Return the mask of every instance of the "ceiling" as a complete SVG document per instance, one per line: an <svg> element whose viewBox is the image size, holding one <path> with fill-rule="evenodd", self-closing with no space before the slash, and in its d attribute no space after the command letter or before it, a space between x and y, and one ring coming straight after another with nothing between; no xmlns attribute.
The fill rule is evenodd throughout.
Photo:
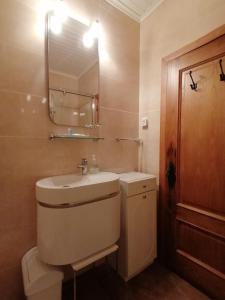
<svg viewBox="0 0 225 300"><path fill-rule="evenodd" d="M109 3L120 10L124 13L128 15L135 20L139 22L140 22L146 17L154 11L164 0L105 0Z"/></svg>
<svg viewBox="0 0 225 300"><path fill-rule="evenodd" d="M84 47L83 42L83 37L84 33L88 31L89 28L85 25L69 17L67 21L63 26L62 33L57 35L53 33L49 29L49 66L51 71L62 73L73 76L78 78L81 76L97 62L98 58L98 47L96 41L93 46L94 47L88 48Z"/></svg>

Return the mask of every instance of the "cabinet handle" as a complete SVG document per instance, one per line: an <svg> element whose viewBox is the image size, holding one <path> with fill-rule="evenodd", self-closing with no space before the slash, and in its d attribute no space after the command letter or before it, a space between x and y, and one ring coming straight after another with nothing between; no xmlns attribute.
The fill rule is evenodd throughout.
<svg viewBox="0 0 225 300"><path fill-rule="evenodd" d="M144 194L142 198L145 199L148 197L145 195Z"/></svg>
<svg viewBox="0 0 225 300"><path fill-rule="evenodd" d="M148 186L144 185L143 184L143 188L146 188Z"/></svg>

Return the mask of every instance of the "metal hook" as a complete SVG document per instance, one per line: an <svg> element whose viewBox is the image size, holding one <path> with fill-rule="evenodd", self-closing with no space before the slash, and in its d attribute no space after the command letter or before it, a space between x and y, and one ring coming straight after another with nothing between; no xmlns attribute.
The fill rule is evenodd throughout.
<svg viewBox="0 0 225 300"><path fill-rule="evenodd" d="M221 72L220 77L220 81L225 81L225 75L223 69L222 63L222 59L220 59L219 64L220 64Z"/></svg>
<svg viewBox="0 0 225 300"><path fill-rule="evenodd" d="M189 74L192 81L192 84L190 84L192 90L198 91L197 90L197 83L194 82L192 75L192 71L190 71Z"/></svg>

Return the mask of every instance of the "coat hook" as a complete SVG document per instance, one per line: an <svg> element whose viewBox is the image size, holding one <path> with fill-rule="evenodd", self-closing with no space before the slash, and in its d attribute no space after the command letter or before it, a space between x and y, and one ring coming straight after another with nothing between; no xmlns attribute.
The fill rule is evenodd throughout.
<svg viewBox="0 0 225 300"><path fill-rule="evenodd" d="M219 64L220 64L221 72L220 77L220 81L225 81L225 75L223 69L222 63L222 59L220 59Z"/></svg>
<svg viewBox="0 0 225 300"><path fill-rule="evenodd" d="M189 73L192 83L193 84L190 84L192 90L198 91L197 90L197 83L194 82L192 75L192 71L189 72Z"/></svg>

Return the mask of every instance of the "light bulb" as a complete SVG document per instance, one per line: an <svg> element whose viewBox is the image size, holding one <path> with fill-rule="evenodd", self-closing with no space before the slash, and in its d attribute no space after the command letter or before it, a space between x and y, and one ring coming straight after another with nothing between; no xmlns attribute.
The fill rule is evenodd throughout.
<svg viewBox="0 0 225 300"><path fill-rule="evenodd" d="M89 31L85 33L83 37L83 43L86 48L91 48L94 44L94 39L91 33L89 32L91 31Z"/></svg>
<svg viewBox="0 0 225 300"><path fill-rule="evenodd" d="M91 34L93 37L94 38L98 39L101 35L102 28L101 27L101 23L100 25L99 21L96 20L92 25L90 29Z"/></svg>
<svg viewBox="0 0 225 300"><path fill-rule="evenodd" d="M54 3L53 15L51 16L50 27L52 32L56 34L60 34L62 30L62 24L66 21L68 16L68 12L66 7L63 1L61 0L57 0L55 4Z"/></svg>
<svg viewBox="0 0 225 300"><path fill-rule="evenodd" d="M83 39L83 43L85 47L89 48L93 46L94 42L95 39L99 39L101 35L102 31L101 24L97 21L95 21L90 28L89 31L84 34Z"/></svg>
<svg viewBox="0 0 225 300"><path fill-rule="evenodd" d="M39 1L38 1L36 5L36 9L39 15L43 16L50 11L53 11L55 6L55 1L51 0L41 0Z"/></svg>
<svg viewBox="0 0 225 300"><path fill-rule="evenodd" d="M51 15L50 22L50 27L51 31L55 34L60 34L62 31L62 23L61 21L57 16L53 15L52 17Z"/></svg>
<svg viewBox="0 0 225 300"><path fill-rule="evenodd" d="M62 23L66 21L68 16L68 13L67 8L62 0L57 0L57 2L55 4L54 8L53 12L54 10L54 15L57 16L57 17Z"/></svg>

